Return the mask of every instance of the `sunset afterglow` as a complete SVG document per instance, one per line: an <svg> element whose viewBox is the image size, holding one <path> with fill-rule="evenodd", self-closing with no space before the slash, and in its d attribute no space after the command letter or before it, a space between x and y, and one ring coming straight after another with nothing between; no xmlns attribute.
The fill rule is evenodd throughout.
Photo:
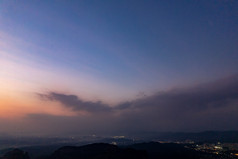
<svg viewBox="0 0 238 159"><path fill-rule="evenodd" d="M0 133L44 135L79 133L83 134L108 133L123 133L155 131L193 131L216 130L237 130L238 116L238 32L237 1L173 1L173 3L166 1L49 1L25 1L1 0L0 5Z"/></svg>

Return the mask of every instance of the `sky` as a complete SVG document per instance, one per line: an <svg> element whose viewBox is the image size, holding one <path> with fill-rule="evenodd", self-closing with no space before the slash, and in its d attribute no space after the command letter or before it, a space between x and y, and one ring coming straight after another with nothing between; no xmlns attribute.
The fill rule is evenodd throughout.
<svg viewBox="0 0 238 159"><path fill-rule="evenodd" d="M115 134L119 135L128 133L177 131L190 132L210 130L238 130L238 16L238 1L234 0L155 0L146 1L142 0L100 0L54 0L46 1L34 0L30 1L0 0L0 7L0 133L14 135L46 135L95 134Z"/></svg>

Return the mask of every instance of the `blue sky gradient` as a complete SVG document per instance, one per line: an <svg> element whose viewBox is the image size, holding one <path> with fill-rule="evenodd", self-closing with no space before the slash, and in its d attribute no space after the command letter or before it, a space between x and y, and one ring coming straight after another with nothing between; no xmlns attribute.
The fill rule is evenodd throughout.
<svg viewBox="0 0 238 159"><path fill-rule="evenodd" d="M183 0L152 0L148 1L138 0L125 0L115 1L108 0L68 1L60 0L42 1L38 0L28 1L1 0L0 5L0 77L2 84L7 91L0 93L4 95L14 93L14 88L23 92L33 93L38 92L60 92L64 94L73 94L87 100L98 100L108 104L117 105L126 101L132 101L145 95L150 96L157 92L196 86L200 84L232 77L238 73L238 1L232 0L195 0L191 1Z"/></svg>

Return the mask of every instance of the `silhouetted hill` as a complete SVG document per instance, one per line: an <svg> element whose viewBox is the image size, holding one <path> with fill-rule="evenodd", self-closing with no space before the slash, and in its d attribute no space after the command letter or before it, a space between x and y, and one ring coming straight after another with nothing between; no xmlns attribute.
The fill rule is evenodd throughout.
<svg viewBox="0 0 238 159"><path fill-rule="evenodd" d="M147 159L148 157L146 152L142 150L136 150L129 148L123 149L118 147L114 145L99 143L97 144L92 144L84 146L76 147L72 146L68 146L60 148L61 149L56 150L50 158L51 159L135 159L133 158L140 159Z"/></svg>
<svg viewBox="0 0 238 159"><path fill-rule="evenodd" d="M1 159L30 159L27 152L25 152L19 149L16 149L12 150L6 153Z"/></svg>
<svg viewBox="0 0 238 159"><path fill-rule="evenodd" d="M65 146L58 149L52 154L48 156L42 156L36 159L135 159L175 159L220 159L224 158L220 155L214 155L216 154L202 152L183 147L183 145L171 143L164 143L151 142L147 143L143 143L135 144L128 146L123 146L119 147L114 145L103 143L91 144L83 146ZM1 159L29 159L28 153L18 149L15 149L6 153Z"/></svg>
<svg viewBox="0 0 238 159"><path fill-rule="evenodd" d="M145 143L135 144L127 147L132 148L138 150L146 150L148 154L150 159L169 159L173 158L180 159L196 159L200 158L200 154L197 152L196 151L185 148L182 145L170 143L163 144L155 142L148 142L150 143Z"/></svg>

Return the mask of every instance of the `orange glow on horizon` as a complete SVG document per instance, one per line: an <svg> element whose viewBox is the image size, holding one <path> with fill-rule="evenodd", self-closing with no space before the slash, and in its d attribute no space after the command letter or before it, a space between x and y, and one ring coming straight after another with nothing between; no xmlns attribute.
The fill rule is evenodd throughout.
<svg viewBox="0 0 238 159"><path fill-rule="evenodd" d="M22 118L29 114L46 114L60 116L74 116L78 113L76 113L62 106L58 103L52 102L41 101L38 99L33 97L31 98L18 95L19 96L7 94L8 95L0 93L1 97L0 98L0 116L1 118L12 119Z"/></svg>

